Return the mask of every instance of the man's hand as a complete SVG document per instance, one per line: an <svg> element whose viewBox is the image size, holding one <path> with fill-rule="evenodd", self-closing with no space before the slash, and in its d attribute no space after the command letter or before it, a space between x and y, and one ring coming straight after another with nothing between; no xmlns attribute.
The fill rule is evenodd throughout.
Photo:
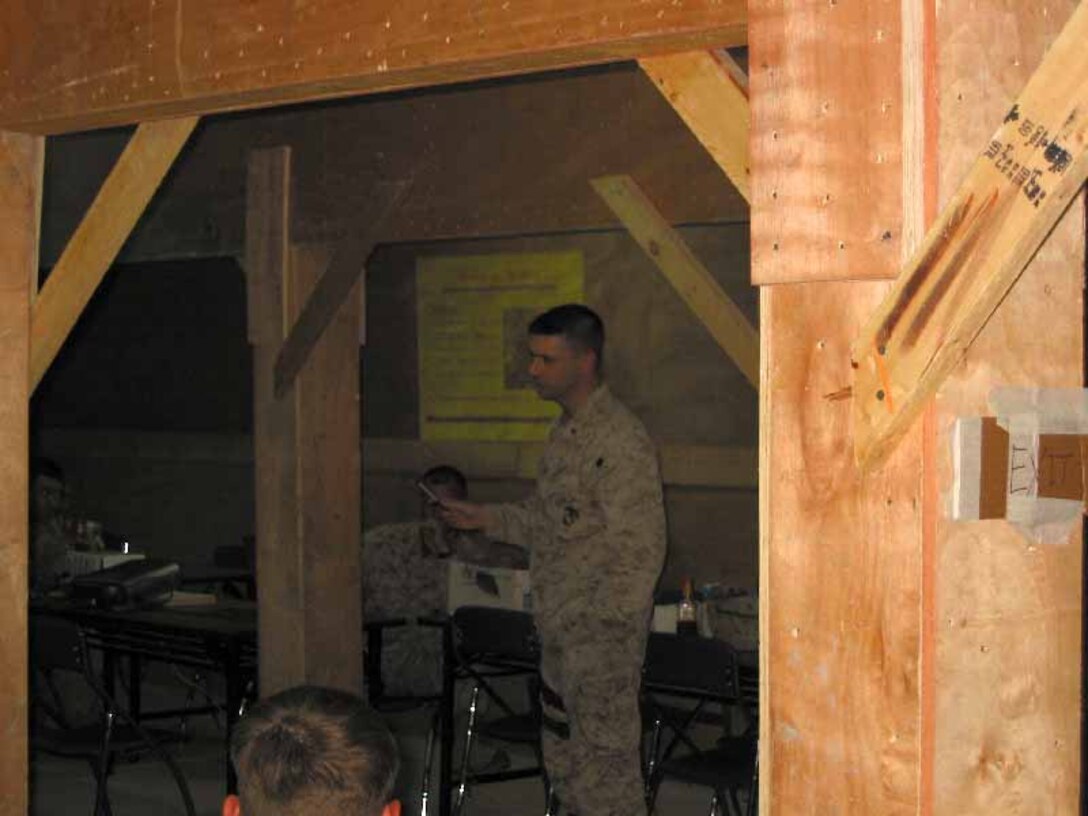
<svg viewBox="0 0 1088 816"><path fill-rule="evenodd" d="M491 514L486 505L446 498L437 509L439 518L452 528L463 530L476 530L486 528L492 521Z"/></svg>

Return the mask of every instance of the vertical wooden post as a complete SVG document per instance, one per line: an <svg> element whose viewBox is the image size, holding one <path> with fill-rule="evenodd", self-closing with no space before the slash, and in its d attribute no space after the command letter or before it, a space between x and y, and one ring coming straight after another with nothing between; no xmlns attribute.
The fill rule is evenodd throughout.
<svg viewBox="0 0 1088 816"><path fill-rule="evenodd" d="M1041 544L1005 522L952 523L944 504L952 480L950 434L955 416L984 414L994 386L1079 387L1084 345L1082 319L1085 237L1083 201L1077 201L928 408L882 468L862 477L847 449L853 442L847 349L886 287L858 281L802 283L809 269L833 269L831 236L844 252L870 234L871 217L842 209L834 237L821 232L819 243L776 241L763 256L753 253L754 277L763 282L790 280L761 292L761 539L763 686L761 805L766 813L986 814L1000 812L1072 813L1078 811L1082 555L1078 529L1062 544ZM898 26L883 2L783 6L775 0L754 0L750 28L753 138L753 235L788 216L800 231L821 231L811 209L835 202L802 194L821 190L829 167L855 190L868 189L866 168L857 161L879 146L883 170L892 159L900 164L903 250L908 253L1006 111L1077 2L1068 0L1045 7L991 0L976 3L903 0ZM894 152L878 123L896 100L870 94L851 110L850 140L826 140L804 126L808 104L832 114L847 82L886 88L901 70L903 142ZM870 63L881 43L903 42L904 62ZM837 63L827 39L850 49L850 59L869 64L865 75ZM800 158L792 164L765 160L786 154ZM785 193L799 190L803 198L781 205Z"/></svg>
<svg viewBox="0 0 1088 816"><path fill-rule="evenodd" d="M0 658L5 668L0 677L0 814L24 814L28 811L27 682L28 504L28 432L30 295L37 276L39 224L44 150L43 138L0 132L0 325L5 328L0 350L0 575L4 584L0 596Z"/></svg>
<svg viewBox="0 0 1088 816"><path fill-rule="evenodd" d="M300 541L296 521L295 448L295 418L293 396L278 401L273 394L273 365L285 332L285 303L289 262L290 186L291 153L289 147L254 151L249 158L247 185L246 261L249 340L253 347L254 391L255 500L256 512L259 670L262 696L302 682L305 676L303 623L299 608L301 601Z"/></svg>
<svg viewBox="0 0 1088 816"><path fill-rule="evenodd" d="M306 681L360 691L362 681L361 601L359 592L360 468L358 357L359 295L353 291L312 352L293 387L279 400L274 393L274 365L285 337L328 260L327 253L290 247L290 151L285 147L251 153L247 190L246 265L250 340L254 350L254 426L256 479L258 615L261 692L263 696Z"/></svg>
<svg viewBox="0 0 1088 816"><path fill-rule="evenodd" d="M359 377L359 322L361 282L356 282L305 363L293 387L298 425L297 475L302 553L300 566L307 681L357 692L362 691L362 625L360 575L361 435ZM328 268L332 252L316 247L294 247L291 256L289 314L297 317L321 274Z"/></svg>
<svg viewBox="0 0 1088 816"><path fill-rule="evenodd" d="M898 4L869 0L859 3L783 4L773 0L754 0L750 7L753 280L766 285L761 290L760 479L761 503L761 809L764 814L916 814L919 800L920 758L918 661L921 643L922 435L916 428L880 472L862 477L853 458L850 346L871 310L877 306L887 284L860 279L895 276L902 227L914 216L906 207L903 143L905 101L901 97L902 20Z"/></svg>

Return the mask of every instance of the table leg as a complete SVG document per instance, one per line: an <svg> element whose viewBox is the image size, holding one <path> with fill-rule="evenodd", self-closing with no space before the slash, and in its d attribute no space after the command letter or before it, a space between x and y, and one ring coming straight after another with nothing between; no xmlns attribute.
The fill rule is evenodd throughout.
<svg viewBox="0 0 1088 816"><path fill-rule="evenodd" d="M138 723L141 718L142 699L141 678L141 671L140 658L135 655L129 655L129 715Z"/></svg>
<svg viewBox="0 0 1088 816"><path fill-rule="evenodd" d="M102 680L104 689L110 698L116 700L116 657L112 651L107 648L103 648L102 653Z"/></svg>
<svg viewBox="0 0 1088 816"><path fill-rule="evenodd" d="M454 740L454 691L455 683L451 625L446 624L443 628L443 677L441 706L439 722L441 741L441 749L438 799L439 807L439 816L451 816L452 752Z"/></svg>

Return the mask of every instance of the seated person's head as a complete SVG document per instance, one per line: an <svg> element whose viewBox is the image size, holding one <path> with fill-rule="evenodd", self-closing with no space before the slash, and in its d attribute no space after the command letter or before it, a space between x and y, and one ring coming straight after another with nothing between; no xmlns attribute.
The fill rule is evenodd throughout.
<svg viewBox="0 0 1088 816"><path fill-rule="evenodd" d="M54 461L43 458L34 458L30 464L31 490L31 517L35 520L49 520L61 514L65 508L67 496L63 471Z"/></svg>
<svg viewBox="0 0 1088 816"><path fill-rule="evenodd" d="M367 816L400 816L400 804L391 798L398 769L396 742L380 718L359 698L342 691L311 686L300 686L277 694L254 705L238 725L231 740L231 757L238 775L238 796L228 796L223 806L223 816L300 816L312 814Z"/></svg>
<svg viewBox="0 0 1088 816"><path fill-rule="evenodd" d="M468 494L466 478L462 472L456 468L448 465L439 465L428 470L420 477L420 481L428 487L440 500L451 499L463 501L467 499Z"/></svg>

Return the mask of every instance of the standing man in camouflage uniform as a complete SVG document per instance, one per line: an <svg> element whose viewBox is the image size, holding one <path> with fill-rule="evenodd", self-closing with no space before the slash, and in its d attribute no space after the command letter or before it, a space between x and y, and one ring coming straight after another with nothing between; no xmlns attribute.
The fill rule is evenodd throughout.
<svg viewBox="0 0 1088 816"><path fill-rule="evenodd" d="M553 427L540 466L535 494L520 504L480 505L456 501L445 502L444 518L454 527L484 529L488 535L530 548L534 615L542 646L543 749L548 776L567 812L584 816L631 816L645 813L640 765L640 723L638 693L655 587L665 556L665 524L661 486L654 446L640 421L614 398L600 377L604 335L601 319L586 306L570 304L541 313L529 326L530 374L539 396L559 403L563 413Z"/></svg>

